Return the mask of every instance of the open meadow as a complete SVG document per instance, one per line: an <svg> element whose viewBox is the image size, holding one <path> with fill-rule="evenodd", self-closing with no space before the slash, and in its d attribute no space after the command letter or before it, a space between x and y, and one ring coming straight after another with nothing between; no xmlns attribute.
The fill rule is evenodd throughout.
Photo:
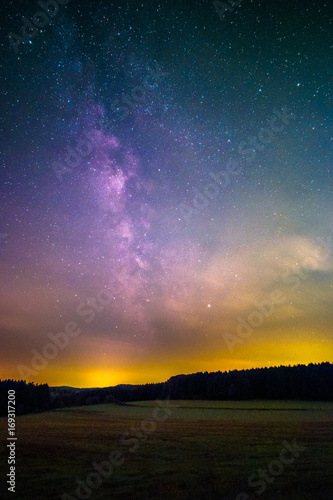
<svg viewBox="0 0 333 500"><path fill-rule="evenodd" d="M333 494L333 403L285 401L176 401L162 402L151 401L118 405L102 405L68 408L18 417L16 424L16 494L3 490L0 498L15 498L22 500L91 499L95 500L122 499L223 500L278 499L299 500L330 500ZM8 448L1 446L1 480L8 474ZM7 436L6 419L0 419L2 441L4 445Z"/></svg>

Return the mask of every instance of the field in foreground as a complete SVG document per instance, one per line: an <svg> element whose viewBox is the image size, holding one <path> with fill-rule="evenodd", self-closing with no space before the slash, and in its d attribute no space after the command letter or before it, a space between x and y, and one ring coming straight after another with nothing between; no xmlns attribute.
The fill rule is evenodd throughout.
<svg viewBox="0 0 333 500"><path fill-rule="evenodd" d="M75 498L98 500L121 499L206 500L248 500L252 499L325 500L332 499L333 485L333 403L264 401L223 402L209 401L171 401L159 411L157 401L128 404L124 406L100 405L58 410L40 414L23 416L17 419L16 472L16 494L9 493L3 480L8 472L6 440L6 419L0 419L1 452L0 456L1 498L16 498L20 500L59 500L67 492L67 500ZM105 463L113 452L113 472ZM97 473L93 463L102 466L103 479ZM76 480L82 480L81 488L75 493L78 484ZM259 478L259 469L265 470L264 475ZM285 451L289 446L294 451Z"/></svg>

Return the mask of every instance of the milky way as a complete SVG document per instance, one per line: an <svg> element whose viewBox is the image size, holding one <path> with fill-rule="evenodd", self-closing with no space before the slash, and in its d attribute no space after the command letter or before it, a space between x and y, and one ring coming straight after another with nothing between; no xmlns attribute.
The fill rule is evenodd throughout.
<svg viewBox="0 0 333 500"><path fill-rule="evenodd" d="M31 22L39 4L5 2L1 8L3 35L1 50L1 195L0 241L1 263L1 377L20 378L20 365L31 370L30 381L81 386L110 385L114 383L162 381L177 373L327 361L332 358L332 142L331 60L330 56L332 7L329 2L295 1L291 5L247 0L221 15L211 2L145 2L141 3L72 1L60 3L57 14L35 34L22 31L22 16ZM40 369L31 363L35 352L42 354L52 335L65 331L67 322L75 322L81 330ZM25 37L17 45L10 33Z"/></svg>

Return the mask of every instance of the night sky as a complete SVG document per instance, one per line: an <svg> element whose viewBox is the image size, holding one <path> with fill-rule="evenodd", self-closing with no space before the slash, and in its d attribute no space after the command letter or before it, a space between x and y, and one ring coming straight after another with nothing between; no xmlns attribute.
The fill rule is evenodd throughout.
<svg viewBox="0 0 333 500"><path fill-rule="evenodd" d="M164 381L174 374L332 361L333 280L332 125L332 34L333 5L328 1L242 0L225 10L220 2L216 11L213 1L98 1L62 0L42 7L32 1L1 2L1 113L0 157L1 181L0 244L1 271L0 292L0 377L83 387ZM40 27L29 24L33 18Z"/></svg>

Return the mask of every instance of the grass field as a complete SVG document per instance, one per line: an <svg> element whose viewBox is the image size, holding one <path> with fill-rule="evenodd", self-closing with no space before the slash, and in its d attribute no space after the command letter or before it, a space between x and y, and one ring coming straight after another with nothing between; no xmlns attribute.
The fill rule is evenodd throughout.
<svg viewBox="0 0 333 500"><path fill-rule="evenodd" d="M333 498L333 404L312 402L251 401L233 402L199 401L172 401L167 404L167 409L158 409L158 404L154 401L123 405L100 405L65 409L17 418L16 473L16 494L8 492L4 479L8 472L6 440L6 419L0 419L1 440L0 469L2 482L0 498L13 498L21 500L56 500L67 492L67 499L74 498L101 500L117 499L228 500L276 499L299 500L328 500ZM102 465L104 477L96 471L93 464ZM287 445L292 446L295 441L294 452L283 452ZM84 482L86 490L78 489L77 479ZM266 469L266 475L259 478L259 469Z"/></svg>

